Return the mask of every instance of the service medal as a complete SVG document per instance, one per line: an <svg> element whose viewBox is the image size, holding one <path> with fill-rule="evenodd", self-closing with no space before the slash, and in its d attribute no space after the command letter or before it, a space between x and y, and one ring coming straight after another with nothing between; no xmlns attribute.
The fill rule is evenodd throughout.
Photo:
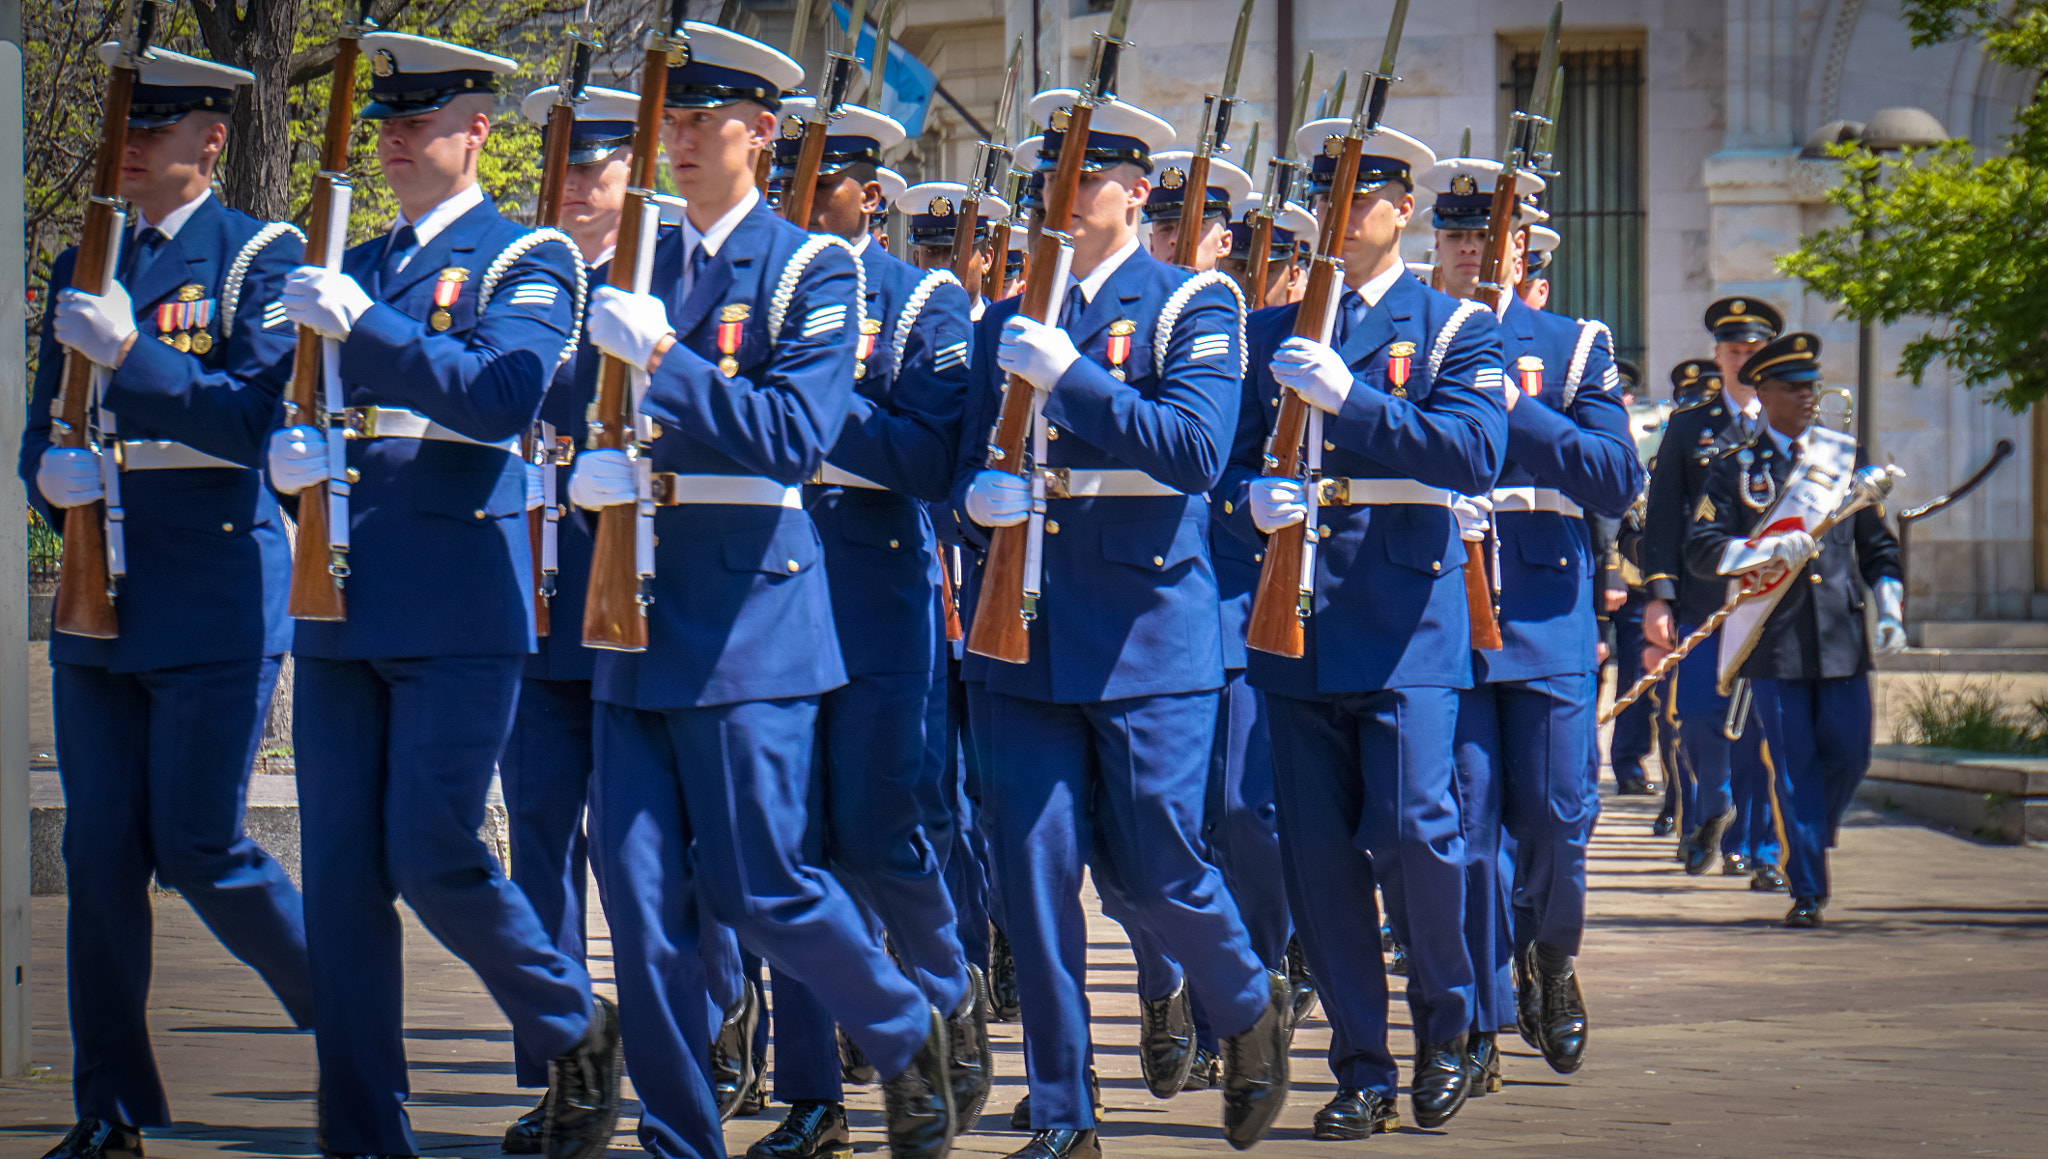
<svg viewBox="0 0 2048 1159"><path fill-rule="evenodd" d="M1515 367L1520 386L1526 394L1532 397L1539 395L1543 389L1543 363L1540 358L1528 355L1518 358Z"/></svg>
<svg viewBox="0 0 2048 1159"><path fill-rule="evenodd" d="M857 380L865 376L865 363L872 353L882 327L878 320L870 319L862 319L860 327L860 333L857 343L857 359L853 374Z"/></svg>
<svg viewBox="0 0 2048 1159"><path fill-rule="evenodd" d="M1416 344L1406 341L1399 341L1389 347L1388 355L1387 374L1390 385L1390 393L1396 397L1406 397L1405 384L1412 372L1412 360L1416 350Z"/></svg>
<svg viewBox="0 0 2048 1159"><path fill-rule="evenodd" d="M176 331L177 302L164 302L157 306L156 324L159 332L158 336L160 341L167 345L176 346Z"/></svg>
<svg viewBox="0 0 2048 1159"><path fill-rule="evenodd" d="M193 304L193 317L191 321L190 347L192 353L203 355L209 352L213 346L213 340L208 330L213 314L214 302L210 299L203 299Z"/></svg>
<svg viewBox="0 0 2048 1159"><path fill-rule="evenodd" d="M741 344L743 335L743 325L750 315L750 307L744 303L734 303L721 307L716 335L716 342L722 356L718 364L720 371L728 378L736 376L739 368L735 355Z"/></svg>
<svg viewBox="0 0 2048 1159"><path fill-rule="evenodd" d="M1105 354L1110 363L1110 373L1119 380L1125 380L1126 374L1123 365L1130 355L1136 326L1135 322L1125 319L1119 319L1110 323Z"/></svg>
<svg viewBox="0 0 2048 1159"><path fill-rule="evenodd" d="M439 275L433 297L436 308L430 315L429 324L436 332L444 332L452 326L453 319L450 309L459 299L462 286L468 276L468 269L457 267L444 268Z"/></svg>

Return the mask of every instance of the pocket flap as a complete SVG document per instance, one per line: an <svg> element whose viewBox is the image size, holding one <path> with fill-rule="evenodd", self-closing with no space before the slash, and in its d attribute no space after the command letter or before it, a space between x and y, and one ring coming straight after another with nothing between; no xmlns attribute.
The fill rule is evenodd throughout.
<svg viewBox="0 0 2048 1159"><path fill-rule="evenodd" d="M1191 516L1178 519L1171 523L1161 520L1136 520L1107 524L1102 528L1104 558L1151 572L1163 572L1204 554L1207 549L1207 509L1199 509Z"/></svg>
<svg viewBox="0 0 2048 1159"><path fill-rule="evenodd" d="M1447 509L1419 504L1402 504L1377 508L1372 518L1386 526L1385 549L1389 561L1398 566L1429 576L1441 576L1458 566L1465 558L1454 519Z"/></svg>
<svg viewBox="0 0 2048 1159"><path fill-rule="evenodd" d="M413 482L414 507L422 512L473 523L505 518L524 513L525 504L524 478L522 472L497 470L486 473L479 471L416 473Z"/></svg>
<svg viewBox="0 0 2048 1159"><path fill-rule="evenodd" d="M758 572L774 575L791 575L804 573L816 565L822 554L821 546L815 529L806 521L789 522L728 532L723 539L724 563L729 570L737 572Z"/></svg>

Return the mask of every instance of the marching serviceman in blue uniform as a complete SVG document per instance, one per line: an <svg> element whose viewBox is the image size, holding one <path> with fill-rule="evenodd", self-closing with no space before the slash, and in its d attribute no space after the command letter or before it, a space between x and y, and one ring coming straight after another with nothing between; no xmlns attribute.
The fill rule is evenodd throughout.
<svg viewBox="0 0 2048 1159"><path fill-rule="evenodd" d="M1712 468L1686 544L1687 562L1702 582L1725 588L1728 577L1782 571L1771 605L1757 623L1733 616L1722 630L1721 647L1713 653L1723 684L1739 676L1751 682L1756 715L1766 735L1785 837L1791 906L1783 924L1792 928L1818 928L1831 890L1825 856L1871 759L1871 645L1865 629L1866 591L1876 598L1876 652L1884 655L1904 649L1903 592L1898 544L1878 505L1865 506L1817 538L1815 519L1798 519L1793 487L1815 487L1817 476L1838 480L1855 469L1858 452L1852 436L1816 425L1821 341L1809 333L1781 336L1749 358L1739 375L1761 401L1761 428L1755 440L1720 455Z"/></svg>
<svg viewBox="0 0 2048 1159"><path fill-rule="evenodd" d="M1599 811L1597 733L1599 628L1593 582L1599 566L1585 517L1587 509L1614 518L1625 512L1642 489L1643 472L1632 441L1607 326L1534 309L1518 295L1506 294L1499 315L1503 357L1517 400L1508 417L1507 461L1489 498L1498 540L1497 581L1503 648L1475 653L1475 685L1460 707L1461 762L1492 754L1500 823L1515 842L1511 925L1516 1023L1556 1072L1573 1074L1583 1062L1588 1027L1572 959L1579 951L1585 919L1587 846ZM1436 245L1448 294L1474 296L1500 162L1453 157L1434 169ZM1481 1001L1477 1065L1492 1088L1499 1062L1489 1036L1506 1012ZM1518 213L1505 283L1517 284L1528 241L1525 215ZM1496 974L1494 957L1478 963L1482 984Z"/></svg>
<svg viewBox="0 0 2048 1159"><path fill-rule="evenodd" d="M822 782L811 822L834 874L880 920L898 960L933 1006L946 1013L955 1072L969 1081L953 1092L961 1131L971 1129L990 1090L983 986L964 955L944 871L953 843L954 813L926 729L943 725L943 702L934 705L935 671L945 635L937 545L925 504L947 500L971 339L965 292L949 270L925 272L886 252L867 230L867 219L879 204L881 154L904 141L902 126L884 115L850 104L832 121L812 203L811 230L846 240L860 266L864 296L856 323L853 408L815 479L809 507L820 536L847 683L820 697L818 736ZM792 1106L782 1126L748 1149L756 1159L804 1159L849 1142L833 1019L802 981L774 968L775 1097ZM774 173L784 183L793 175L810 98L785 101Z"/></svg>
<svg viewBox="0 0 2048 1159"><path fill-rule="evenodd" d="M408 1088L402 1029L402 924L393 902L402 895L434 935L476 970L507 1016L529 1060L552 1068L544 1146L551 1159L597 1155L608 1144L618 1108L618 1019L477 835L491 778L510 732L533 632L532 583L520 443L573 339L583 267L568 237L508 222L476 183L499 75L514 71L514 61L441 41L380 31L360 40L373 74L363 119L376 122L379 165L401 208L391 231L347 251L340 272L307 265L289 275L283 298L285 316L333 341L346 407L329 429L294 424L273 435L269 455L272 484L290 496L321 480L347 499L346 619L298 624L295 718L308 931L319 1007L323 1150L331 1154L406 1155L417 1151L403 1107ZM346 431L345 475L330 465L328 439Z"/></svg>
<svg viewBox="0 0 2048 1159"><path fill-rule="evenodd" d="M528 897L542 926L563 954L582 964L585 953L588 862L584 817L588 783L593 764L590 691L596 653L582 645L580 631L593 528L585 513L567 502L568 463L583 431L589 392L576 373L577 359L595 357L587 343L556 370L534 430L537 451L547 462L527 461L526 506L546 511L552 543L543 551L552 627L525 663L513 724L498 770L508 818L512 879ZM589 86L575 108L559 228L573 240L594 285L606 277L625 199L637 95L617 90ZM514 1155L540 1152L547 1105L545 1100L507 1129L503 1150ZM546 1066L514 1034L515 1081L522 1087L546 1087ZM527 95L520 108L529 121L545 125L559 89L552 84Z"/></svg>
<svg viewBox="0 0 2048 1159"><path fill-rule="evenodd" d="M1170 126L1121 101L1097 107L1088 139L1074 142L1059 128L1076 92L1052 89L1033 98L1029 116L1050 127L1036 161L1049 172L1065 147L1087 150L1072 221L1073 261L1056 325L1024 317L1012 302L995 304L980 322L956 502L975 530L1026 524L1032 484L1016 475L984 469L984 438L1010 374L1041 391L1049 498L1042 526L1043 598L1029 627L1029 662L987 661L991 767L982 786L1003 910L1013 941L1025 1026L1033 1140L1015 1155L1035 1159L1100 1154L1090 1082L1085 932L1079 895L1083 867L1185 967L1157 993L1139 984L1150 1030L1155 1008L1195 991L1225 1041L1224 1135L1241 1149L1260 1139L1286 1100L1290 1000L1286 979L1260 963L1218 870L1201 858L1199 820L1223 674L1216 587L1209 558L1207 496L1219 477L1236 412L1243 318L1235 288L1221 275L1191 274L1142 253L1136 233L1157 146L1172 142ZM1179 1080L1192 1058L1181 1051Z"/></svg>
<svg viewBox="0 0 2048 1159"><path fill-rule="evenodd" d="M952 182L928 182L909 187L896 202L899 208L909 216L907 236L910 248L909 261L922 270L951 270L953 235L957 214L970 189L964 184ZM978 320L992 299L999 298L1003 270L997 265L1001 258L990 249L990 224L1009 215L1010 207L1002 198L993 196L977 200L972 260L982 277L984 294L975 295L970 306L970 322ZM1021 236L1021 231L1014 231L1012 237Z"/></svg>
<svg viewBox="0 0 2048 1159"><path fill-rule="evenodd" d="M1743 365L1783 329L1779 313L1767 303L1746 296L1717 300L1706 312L1706 327L1713 336L1723 387L1672 416L1649 492L1642 545L1644 578L1652 601L1644 607L1645 661L1654 661L1711 616L1720 603L1724 586L1702 580L1684 567L1684 539L1702 495L1709 466L1719 449L1758 437L1758 404L1753 391L1738 378ZM1742 739L1728 739L1729 698L1718 690L1710 648L1696 648L1678 667L1675 708L1690 792L1681 799L1681 856L1688 874L1705 874L1728 853L1755 860L1750 888L1774 892L1784 889L1770 816L1767 761L1753 715L1737 720Z"/></svg>
<svg viewBox="0 0 2048 1159"><path fill-rule="evenodd" d="M1204 202L1193 268L1199 272L1215 269L1220 259L1229 252L1231 241L1229 226L1236 206L1252 194L1252 178L1239 167L1220 157L1211 158L1206 189L1201 192ZM1159 261L1171 263L1175 253L1193 154L1185 149L1159 153L1153 159L1156 175L1141 217L1148 226L1146 245L1149 253Z"/></svg>
<svg viewBox="0 0 2048 1159"><path fill-rule="evenodd" d="M142 1155L141 1130L172 1123L148 1038L152 877L183 894L229 951L258 971L300 1027L313 1025L315 1009L300 896L277 862L242 830L243 797L291 630L285 607L291 559L277 505L257 470L291 368L295 334L275 305L286 274L302 260L303 239L290 225L265 223L224 206L209 190L239 87L254 80L248 73L159 48L138 64L119 191L133 204L113 282L98 296L69 289L77 249L55 260L19 469L33 504L59 530L68 511L110 497L103 479L115 475L125 567L114 602L119 634L108 640L55 631L51 644L57 755L69 819L63 846L69 894L67 969L77 1123L49 1159L103 1159ZM106 374L98 427L119 437L114 454L51 446L52 408L71 358L91 359ZM112 41L99 54L112 66L124 50Z"/></svg>
<svg viewBox="0 0 2048 1159"><path fill-rule="evenodd" d="M1433 291L1405 269L1398 240L1414 209L1414 188L1436 159L1422 143L1384 126L1367 139L1342 248L1344 268L1331 345L1293 337L1298 305L1261 313L1250 335L1251 366L1223 500L1231 529L1249 540L1308 518L1306 488L1300 479L1263 476L1264 451L1286 389L1326 415L1315 523L1316 593L1301 659L1252 651L1248 679L1267 699L1289 904L1333 1033L1329 1059L1339 1092L1315 1117L1317 1138L1356 1139L1397 1126L1397 1069L1387 1045L1387 994L1374 885L1383 886L1396 933L1411 955L1409 994L1418 1040L1412 1095L1418 1122L1438 1127L1461 1108L1468 1088L1463 1059L1474 1016L1475 981L1463 931L1467 900L1465 842L1452 746L1460 689L1471 686L1473 667L1462 567L1462 523L1484 526L1477 508L1459 514L1459 496L1488 493L1500 468L1507 436L1499 336L1486 310ZM1348 120L1328 119L1305 124L1296 139L1320 196L1328 190Z"/></svg>
<svg viewBox="0 0 2048 1159"><path fill-rule="evenodd" d="M683 227L656 243L649 294L605 288L593 296L587 332L600 350L646 372L634 419L651 445L653 545L645 652L606 651L598 661L593 841L605 887L644 1147L659 1157L723 1155L719 1115L704 1069L706 1024L673 1014L704 986L695 900L773 966L807 985L884 1077L890 1150L901 1159L943 1156L954 1134L947 1019L893 963L844 887L805 857L806 831L821 697L847 683L818 529L805 507L803 485L817 476L852 412L861 302L858 263L841 237L810 233L777 217L754 188L755 159L776 140L780 96L803 76L795 61L749 38L690 22L688 62L669 69L662 138L678 193L689 203ZM571 499L591 510L637 504L642 465L622 451L583 451L571 475Z"/></svg>
<svg viewBox="0 0 2048 1159"><path fill-rule="evenodd" d="M1289 201L1276 216L1270 231L1267 271L1267 302L1270 308L1298 301L1306 287L1306 267L1302 259L1302 243L1314 244L1317 227L1316 219L1307 209ZM1255 227L1246 219L1262 203L1263 195L1254 193L1236 203L1230 227L1230 247L1216 267L1237 280L1248 301L1254 297L1249 282L1252 266L1251 245Z"/></svg>

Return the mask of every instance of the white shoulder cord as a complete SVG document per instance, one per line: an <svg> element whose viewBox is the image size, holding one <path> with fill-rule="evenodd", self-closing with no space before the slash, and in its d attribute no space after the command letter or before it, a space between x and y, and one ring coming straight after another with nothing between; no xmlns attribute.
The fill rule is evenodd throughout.
<svg viewBox="0 0 2048 1159"><path fill-rule="evenodd" d="M907 300L895 323L892 339L892 377L900 376L908 337L929 299L939 286L946 284L959 285L958 279L950 270L941 268L926 273Z"/></svg>
<svg viewBox="0 0 2048 1159"><path fill-rule="evenodd" d="M1221 285L1227 288L1236 300L1237 342L1240 358L1239 376L1243 377L1248 367L1248 354L1245 335L1246 304L1241 289L1234 280L1216 271L1207 271L1190 277L1175 290L1162 309L1155 330L1153 345L1155 376L1163 377L1165 359L1172 332L1187 304L1195 293L1211 285Z"/></svg>
<svg viewBox="0 0 2048 1159"><path fill-rule="evenodd" d="M1604 334L1612 340L1611 332L1605 323L1595 320L1583 319L1579 322L1580 332L1567 378L1561 408L1567 410L1571 406L1584 379L1585 368L1598 337Z"/></svg>
<svg viewBox="0 0 2048 1159"><path fill-rule="evenodd" d="M575 241L562 231L552 228L535 229L521 236L500 252L488 268L479 286L477 308L479 316L486 310L496 286L513 264L533 249L549 241L560 241L571 254L575 275L572 303L572 320L568 340L557 361L562 364L573 357L579 343L588 294L587 269Z"/></svg>
<svg viewBox="0 0 2048 1159"><path fill-rule="evenodd" d="M221 317L221 334L223 345L231 335L245 280L255 257L274 240L287 234L298 237L303 244L305 236L295 225L283 222L274 222L265 225L245 243L231 264L225 277L222 292Z"/></svg>

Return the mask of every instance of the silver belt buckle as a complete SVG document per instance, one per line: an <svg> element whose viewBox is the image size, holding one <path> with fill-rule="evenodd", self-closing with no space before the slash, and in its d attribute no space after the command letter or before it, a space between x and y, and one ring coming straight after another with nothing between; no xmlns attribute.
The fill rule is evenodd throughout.
<svg viewBox="0 0 2048 1159"><path fill-rule="evenodd" d="M378 438L377 428L378 406L365 406L344 408L343 414L345 437L362 438Z"/></svg>
<svg viewBox="0 0 2048 1159"><path fill-rule="evenodd" d="M1069 468L1040 467L1040 471L1046 482L1047 497L1064 499L1073 497L1070 490L1070 479Z"/></svg>

